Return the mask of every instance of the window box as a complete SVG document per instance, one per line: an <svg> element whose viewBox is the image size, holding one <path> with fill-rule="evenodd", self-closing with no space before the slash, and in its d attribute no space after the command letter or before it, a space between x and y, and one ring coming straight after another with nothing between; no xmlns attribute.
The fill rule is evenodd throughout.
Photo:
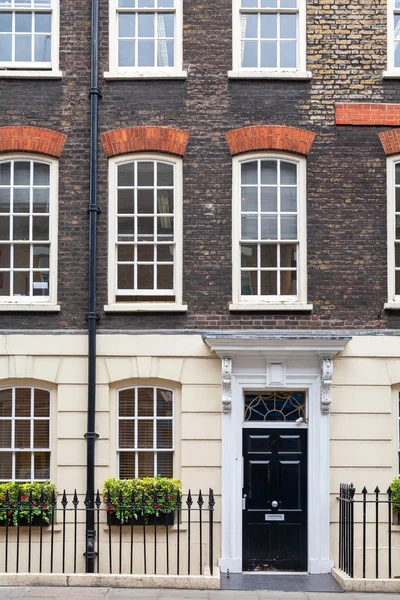
<svg viewBox="0 0 400 600"><path fill-rule="evenodd" d="M118 519L115 513L112 514L108 513L107 516L107 522L108 526L145 526L165 526L166 524L169 526L173 526L175 521L175 513L171 511L171 513L155 515L156 514L150 515L146 518L142 515L138 515L137 519L132 516L128 518L128 520L123 523Z"/></svg>
<svg viewBox="0 0 400 600"><path fill-rule="evenodd" d="M51 522L52 512L52 507L55 507L57 491L55 485L47 481L40 483L19 483L9 482L0 484L0 527L8 526L29 526L30 521L32 527L48 527ZM21 503L19 509L17 507L17 502L19 498ZM43 502L43 508L39 505Z"/></svg>

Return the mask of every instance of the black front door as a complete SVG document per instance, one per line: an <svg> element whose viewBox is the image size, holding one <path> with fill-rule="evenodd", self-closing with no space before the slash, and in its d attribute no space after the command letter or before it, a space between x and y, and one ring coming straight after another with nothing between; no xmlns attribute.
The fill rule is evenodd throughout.
<svg viewBox="0 0 400 600"><path fill-rule="evenodd" d="M243 429L244 476L243 501L243 571L259 570L264 571L307 571L307 429Z"/></svg>

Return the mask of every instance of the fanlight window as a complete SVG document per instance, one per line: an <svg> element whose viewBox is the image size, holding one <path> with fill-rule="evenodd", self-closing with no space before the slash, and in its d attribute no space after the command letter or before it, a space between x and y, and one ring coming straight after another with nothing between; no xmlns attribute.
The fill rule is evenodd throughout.
<svg viewBox="0 0 400 600"><path fill-rule="evenodd" d="M244 421L274 421L293 422L300 418L306 419L306 399L305 392L301 392L271 391L272 392L249 392L245 393Z"/></svg>

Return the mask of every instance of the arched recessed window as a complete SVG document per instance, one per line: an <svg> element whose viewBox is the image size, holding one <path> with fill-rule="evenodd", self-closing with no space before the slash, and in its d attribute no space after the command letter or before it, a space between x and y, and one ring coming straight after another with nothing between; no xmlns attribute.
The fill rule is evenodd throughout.
<svg viewBox="0 0 400 600"><path fill-rule="evenodd" d="M51 395L50 391L38 388L24 387L11 387L0 390L0 481L19 481L23 482L36 481L42 481L50 479L50 401Z"/></svg>
<svg viewBox="0 0 400 600"><path fill-rule="evenodd" d="M121 157L110 160L109 297L109 305L115 310L146 308L150 310L173 309L179 307L182 302L182 159L160 155L139 155L132 159Z"/></svg>
<svg viewBox="0 0 400 600"><path fill-rule="evenodd" d="M118 390L118 477L124 479L161 476L166 477L173 477L173 461L174 439L173 423L174 413L174 392L166 388L142 386Z"/></svg>
<svg viewBox="0 0 400 600"><path fill-rule="evenodd" d="M44 159L22 155L15 155L9 158L0 159L0 303L34 305L55 305L57 293L57 212L58 161L51 159Z"/></svg>
<svg viewBox="0 0 400 600"><path fill-rule="evenodd" d="M400 303L400 160L398 155L387 159L388 181L388 302L384 308L399 307Z"/></svg>
<svg viewBox="0 0 400 600"><path fill-rule="evenodd" d="M305 159L290 156L273 154L259 154L234 158L233 279L234 284L233 295L235 304L251 306L251 304L301 304L306 302L306 226L305 203Z"/></svg>

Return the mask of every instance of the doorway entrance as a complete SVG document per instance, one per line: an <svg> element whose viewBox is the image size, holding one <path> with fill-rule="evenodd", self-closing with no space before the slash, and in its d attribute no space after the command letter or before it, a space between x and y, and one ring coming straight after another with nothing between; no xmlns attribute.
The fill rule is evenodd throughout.
<svg viewBox="0 0 400 600"><path fill-rule="evenodd" d="M307 429L283 429L245 428L243 432L244 481L243 492L243 571L307 571Z"/></svg>

